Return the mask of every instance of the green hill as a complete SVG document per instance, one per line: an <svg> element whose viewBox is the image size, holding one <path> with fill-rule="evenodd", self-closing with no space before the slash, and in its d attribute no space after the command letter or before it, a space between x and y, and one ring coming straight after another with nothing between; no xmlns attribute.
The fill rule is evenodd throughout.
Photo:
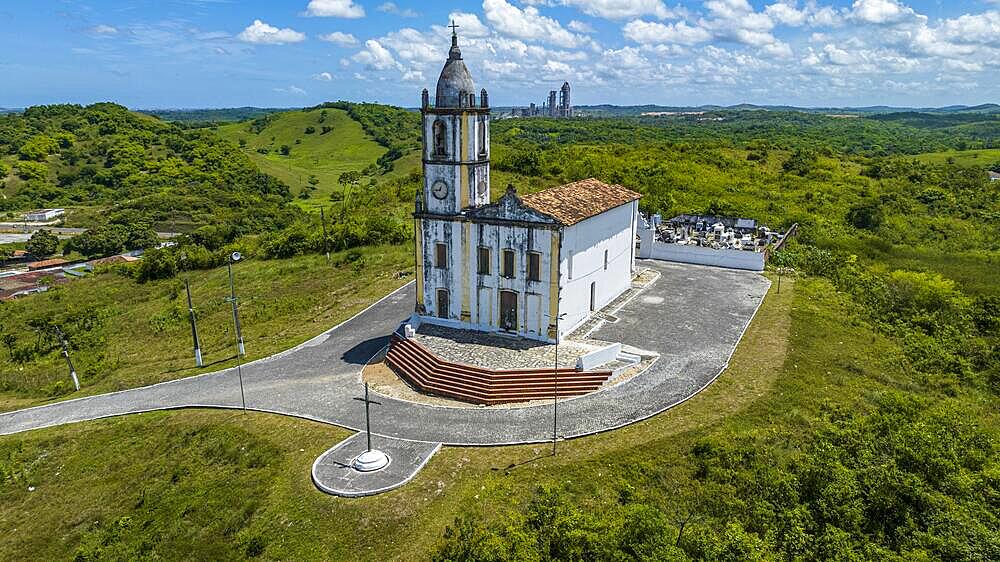
<svg viewBox="0 0 1000 562"><path fill-rule="evenodd" d="M108 102L89 106L61 105L30 107L20 114L0 115L0 213L47 207L85 208L89 211L70 215L68 221L87 226L121 217L127 222L142 222L178 230L189 230L205 224L227 223L242 234L278 228L289 221L287 186L260 171L243 153L207 130L186 129Z"/></svg>
<svg viewBox="0 0 1000 562"><path fill-rule="evenodd" d="M300 205L307 209L329 204L331 194L343 191L338 181L341 174L350 171L367 171L369 175L376 175L378 159L389 151L380 145L344 110L329 108L276 113L253 121L218 126L219 135L241 146L262 171L288 184ZM308 199L302 198L303 191L310 192ZM283 147L288 147L288 154L283 154ZM311 178L316 188L312 189Z"/></svg>

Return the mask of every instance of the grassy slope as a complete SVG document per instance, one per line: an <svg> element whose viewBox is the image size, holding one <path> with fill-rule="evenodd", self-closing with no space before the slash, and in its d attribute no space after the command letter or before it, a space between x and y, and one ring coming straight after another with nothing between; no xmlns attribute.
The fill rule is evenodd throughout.
<svg viewBox="0 0 1000 562"><path fill-rule="evenodd" d="M233 362L232 310L223 298L228 294L227 268L191 273L193 299L199 314L199 331L206 363L211 364L203 369L194 369L183 282L180 278L144 284L110 273L74 281L63 288L5 304L2 309L5 324L22 325L28 320L64 311L84 308L98 311L105 320L93 331L95 346L74 350L74 359L84 386L81 392L60 396L69 397L130 388L222 368ZM323 257L313 255L284 260L246 261L235 268L248 359L263 357L295 345L340 322L413 277L396 278L396 272L413 269L410 250L400 247L380 247L364 249L364 267L356 268L354 264L328 265ZM5 381L14 389L0 393L0 411L44 402L58 384L68 390L69 381L62 358L54 352L25 366L13 364L4 349L0 355L0 389ZM26 345L35 339L22 332L18 343ZM342 255L333 255L334 262L344 259Z"/></svg>
<svg viewBox="0 0 1000 562"><path fill-rule="evenodd" d="M977 150L969 150L961 151L953 150L941 152L926 153L915 156L916 159L930 164L942 164L946 162L950 159L954 159L954 164L962 166L991 166L1000 162L1000 149L981 149Z"/></svg>
<svg viewBox="0 0 1000 562"><path fill-rule="evenodd" d="M105 554L133 555L145 548L165 558L239 559L256 536L270 559L420 559L433 549L443 528L460 512L475 510L489 514L503 509L537 484L565 482L598 495L611 493L630 465L661 469L681 483L688 477L686 454L692 440L709 433L737 431L748 423L779 426L796 420L796 408L815 408L815 382L827 382L830 376L804 377L798 366L807 362L828 363L841 381L845 369L832 360L844 352L836 342L853 335L851 330L836 330L832 339L806 328L819 319L837 322L837 307L813 305L809 297L794 298L793 284L785 278L780 295L772 291L733 359L731 369L704 393L658 417L615 432L564 442L554 458L546 445L443 450L412 483L399 490L372 498L350 501L326 496L313 489L308 471L313 458L344 435L343 431L308 422L260 414L244 416L230 412L180 411L98 421L0 438L0 461L11 475L0 489L0 552L61 557L102 544Z"/></svg>
<svg viewBox="0 0 1000 562"><path fill-rule="evenodd" d="M293 194L298 195L307 184L310 176L315 175L320 181L310 200L295 199L304 209L314 209L321 205L329 206L330 194L341 189L337 181L342 172L353 170L360 171L372 164L387 151L364 132L360 124L350 118L344 110L327 109L327 118L320 124L321 110L283 112L277 115L259 135L247 130L247 123L236 123L218 127L218 134L236 143L243 138L247 141L245 150L263 171L282 180L290 186ZM282 156L279 149L283 145L291 146L290 156ZM330 126L334 129L326 134L321 134L322 126ZM315 127L316 133L304 134L307 126ZM271 152L266 155L257 152L257 148L266 148Z"/></svg>

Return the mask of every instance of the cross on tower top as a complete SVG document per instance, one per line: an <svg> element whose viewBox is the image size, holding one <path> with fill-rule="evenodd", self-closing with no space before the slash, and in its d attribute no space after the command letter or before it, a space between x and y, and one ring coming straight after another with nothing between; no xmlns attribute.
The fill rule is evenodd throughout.
<svg viewBox="0 0 1000 562"><path fill-rule="evenodd" d="M453 19L452 22L448 27L452 29L453 33L453 35L457 35L457 31L456 31L460 26L457 25Z"/></svg>

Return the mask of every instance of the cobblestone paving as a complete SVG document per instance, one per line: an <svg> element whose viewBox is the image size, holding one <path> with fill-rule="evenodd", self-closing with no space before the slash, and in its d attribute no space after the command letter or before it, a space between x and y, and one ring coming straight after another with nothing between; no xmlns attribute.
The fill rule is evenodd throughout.
<svg viewBox="0 0 1000 562"><path fill-rule="evenodd" d="M533 340L443 327L430 324L422 324L417 332L416 340L443 360L494 369L537 368L551 368L555 363L556 345ZM602 347L602 342L582 342L565 340L558 347L559 367L574 368L579 357Z"/></svg>

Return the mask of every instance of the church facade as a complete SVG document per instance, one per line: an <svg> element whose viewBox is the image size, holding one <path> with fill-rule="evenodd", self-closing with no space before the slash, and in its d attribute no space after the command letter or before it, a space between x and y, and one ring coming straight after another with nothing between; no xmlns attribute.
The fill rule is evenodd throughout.
<svg viewBox="0 0 1000 562"><path fill-rule="evenodd" d="M414 212L417 298L415 313L422 321L465 329L503 333L550 342L557 341L630 287L634 266L639 194L620 186L589 179L522 196L510 185L498 201L491 203L488 93L483 88L478 96L453 32L449 57L439 77L433 106L427 89L423 91L422 104L424 186L417 196Z"/></svg>

